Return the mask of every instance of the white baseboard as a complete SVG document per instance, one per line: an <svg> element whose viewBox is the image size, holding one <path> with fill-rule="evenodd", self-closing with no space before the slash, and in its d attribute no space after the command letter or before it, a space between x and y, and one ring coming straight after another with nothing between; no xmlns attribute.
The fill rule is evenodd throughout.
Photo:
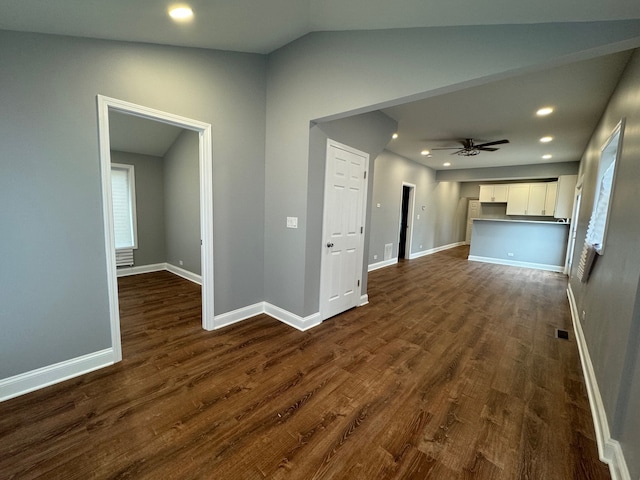
<svg viewBox="0 0 640 480"><path fill-rule="evenodd" d="M463 242L458 242L426 250L410 254L408 259L414 259L429 255L445 250L453 248L464 245L467 243Z"/></svg>
<svg viewBox="0 0 640 480"><path fill-rule="evenodd" d="M261 314L265 314L273 318L299 330L304 331L319 325L321 321L319 312L304 318L278 307L265 302L260 302L255 304L222 314L215 316L215 322L214 331Z"/></svg>
<svg viewBox="0 0 640 480"><path fill-rule="evenodd" d="M183 278L198 284L202 286L202 276L168 263L157 263L159 264L154 264L121 268L117 269L117 277L121 277L162 271L166 270Z"/></svg>
<svg viewBox="0 0 640 480"><path fill-rule="evenodd" d="M160 263L154 264L130 267L118 268L117 271L117 277L121 277L155 272L160 271L166 270L166 263Z"/></svg>
<svg viewBox="0 0 640 480"><path fill-rule="evenodd" d="M397 264L398 262L398 257L383 261L368 265L368 272L369 272L382 268L392 265Z"/></svg>
<svg viewBox="0 0 640 480"><path fill-rule="evenodd" d="M100 351L85 355L27 372L0 380L0 402L46 387L113 364L113 349L109 348Z"/></svg>
<svg viewBox="0 0 640 480"><path fill-rule="evenodd" d="M255 304L215 316L214 321L214 330L216 330L239 322L255 316L261 314L265 313L264 301Z"/></svg>
<svg viewBox="0 0 640 480"><path fill-rule="evenodd" d="M319 312L313 314L304 318L287 311L278 307L265 302L264 305L264 313L280 321L301 331L305 331L319 325L322 321Z"/></svg>
<svg viewBox="0 0 640 480"><path fill-rule="evenodd" d="M467 260L485 263L489 263L503 265L520 267L536 269L556 272L560 273L564 273L564 266L553 265L525 262L513 261L501 259L490 257L486 257L471 255L469 255Z"/></svg>
<svg viewBox="0 0 640 480"><path fill-rule="evenodd" d="M359 306L363 306L368 304L369 303L368 294L363 294L365 295L361 295L360 303Z"/></svg>
<svg viewBox="0 0 640 480"><path fill-rule="evenodd" d="M202 279L201 275L199 275L168 263L166 265L166 270L185 279L189 280L197 284L202 285Z"/></svg>
<svg viewBox="0 0 640 480"><path fill-rule="evenodd" d="M625 458L620 443L611 437L606 414L594 370L584 335L575 298L570 283L567 290L576 341L578 348L594 424L599 456L601 460L609 465L612 480L631 480Z"/></svg>

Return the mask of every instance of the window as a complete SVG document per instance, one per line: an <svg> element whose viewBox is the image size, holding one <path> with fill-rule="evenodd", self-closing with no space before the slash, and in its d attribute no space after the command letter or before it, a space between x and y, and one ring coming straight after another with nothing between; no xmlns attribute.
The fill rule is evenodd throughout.
<svg viewBox="0 0 640 480"><path fill-rule="evenodd" d="M586 237L586 242L593 247L598 254L602 255L604 251L607 227L610 210L611 199L614 183L617 159L621 149L622 139L621 139L624 122L620 122L602 149L598 172L598 176L592 214L589 224Z"/></svg>
<svg viewBox="0 0 640 480"><path fill-rule="evenodd" d="M115 244L116 250L137 248L137 236L135 186L134 168L132 165L116 164L111 164L111 178L114 228L115 236Z"/></svg>

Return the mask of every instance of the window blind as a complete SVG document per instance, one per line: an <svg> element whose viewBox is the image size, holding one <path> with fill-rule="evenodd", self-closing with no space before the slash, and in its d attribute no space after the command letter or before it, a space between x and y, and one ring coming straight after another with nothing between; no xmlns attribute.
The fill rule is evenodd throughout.
<svg viewBox="0 0 640 480"><path fill-rule="evenodd" d="M134 207L135 203L133 187L133 166L123 165L122 167L118 166L112 166L111 173L113 213L115 240L115 249L136 248L135 221L135 212Z"/></svg>

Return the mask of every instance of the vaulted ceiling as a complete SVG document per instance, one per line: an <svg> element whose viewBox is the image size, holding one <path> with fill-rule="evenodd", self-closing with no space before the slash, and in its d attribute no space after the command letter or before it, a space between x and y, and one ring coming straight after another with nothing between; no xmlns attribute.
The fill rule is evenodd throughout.
<svg viewBox="0 0 640 480"><path fill-rule="evenodd" d="M40 0L4 0L1 7L0 29L23 31L258 53L269 53L310 32L323 31L424 27L619 20L640 18L640 3L636 0L582 0L579 6L572 0L539 0L535 2L515 2L511 0L397 0L393 2L384 0L190 0L195 16L192 22L176 23L168 18L166 0L60 0L44 2ZM626 52L505 80L382 110L399 122L399 138L390 142L388 148L398 154L436 169L461 168L538 163L544 161L578 161L629 56ZM457 140L472 138L478 142L508 139L511 143L499 146L500 150L471 157L451 155L454 150L433 150L433 148L458 146ZM535 118L534 111L545 104L556 107L555 114L543 119ZM540 144L539 138L549 135L555 137L550 144ZM430 158L419 154L425 149L430 150ZM540 156L551 153L552 159L544 160Z"/></svg>

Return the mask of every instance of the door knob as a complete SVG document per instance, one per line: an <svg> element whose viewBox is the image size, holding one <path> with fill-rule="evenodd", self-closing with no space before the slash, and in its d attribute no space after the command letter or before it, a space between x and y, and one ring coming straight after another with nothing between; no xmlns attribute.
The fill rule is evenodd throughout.
<svg viewBox="0 0 640 480"><path fill-rule="evenodd" d="M329 248L332 248L334 245L334 243L330 242L329 242L325 245Z"/></svg>

